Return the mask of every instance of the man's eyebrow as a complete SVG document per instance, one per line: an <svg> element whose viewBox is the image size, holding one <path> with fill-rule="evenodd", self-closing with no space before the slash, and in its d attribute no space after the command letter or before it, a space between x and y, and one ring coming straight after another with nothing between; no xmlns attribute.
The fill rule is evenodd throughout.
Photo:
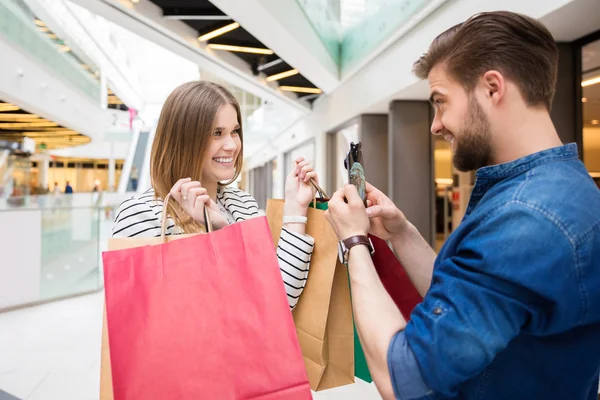
<svg viewBox="0 0 600 400"><path fill-rule="evenodd" d="M434 104L434 97L437 96L442 96L443 94L436 90L437 91L433 91L430 96L429 101L432 104Z"/></svg>

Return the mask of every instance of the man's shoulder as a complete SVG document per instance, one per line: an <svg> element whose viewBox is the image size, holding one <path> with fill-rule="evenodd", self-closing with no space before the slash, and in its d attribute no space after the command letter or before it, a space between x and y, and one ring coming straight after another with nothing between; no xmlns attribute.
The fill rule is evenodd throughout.
<svg viewBox="0 0 600 400"><path fill-rule="evenodd" d="M568 236L575 242L592 230L600 227L600 192L579 160L561 162L550 166L534 168L527 173L527 177L520 185L516 187L510 199L505 199L512 203L524 205L530 208L559 227Z"/></svg>

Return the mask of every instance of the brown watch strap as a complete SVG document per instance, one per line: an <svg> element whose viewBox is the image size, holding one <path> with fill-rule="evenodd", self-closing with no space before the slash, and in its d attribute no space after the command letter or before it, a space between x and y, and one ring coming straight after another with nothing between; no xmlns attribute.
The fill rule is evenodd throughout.
<svg viewBox="0 0 600 400"><path fill-rule="evenodd" d="M371 245L371 243L368 237L369 236L361 235L356 235L343 240L344 245L348 250L353 247L357 245L363 244L367 246L370 250L372 250Z"/></svg>

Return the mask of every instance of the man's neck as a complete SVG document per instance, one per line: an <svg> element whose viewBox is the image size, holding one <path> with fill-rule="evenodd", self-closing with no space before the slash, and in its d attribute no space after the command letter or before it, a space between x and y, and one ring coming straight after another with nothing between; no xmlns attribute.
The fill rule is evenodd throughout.
<svg viewBox="0 0 600 400"><path fill-rule="evenodd" d="M534 111L532 110L514 118L507 119L508 123L504 125L495 133L494 154L493 158L494 164L500 164L510 162L538 152L563 145L547 111Z"/></svg>

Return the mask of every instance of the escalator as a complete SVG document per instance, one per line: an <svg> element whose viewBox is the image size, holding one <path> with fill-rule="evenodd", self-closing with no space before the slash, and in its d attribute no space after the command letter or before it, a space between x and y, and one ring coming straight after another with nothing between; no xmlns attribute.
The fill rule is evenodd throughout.
<svg viewBox="0 0 600 400"><path fill-rule="evenodd" d="M138 183L143 172L145 165L145 161L147 150L150 134L149 132L140 132L139 134L132 163L132 167L128 174L128 178L127 189L128 192L135 191L133 183L131 178L132 176L132 172L134 165L137 170L137 179Z"/></svg>

